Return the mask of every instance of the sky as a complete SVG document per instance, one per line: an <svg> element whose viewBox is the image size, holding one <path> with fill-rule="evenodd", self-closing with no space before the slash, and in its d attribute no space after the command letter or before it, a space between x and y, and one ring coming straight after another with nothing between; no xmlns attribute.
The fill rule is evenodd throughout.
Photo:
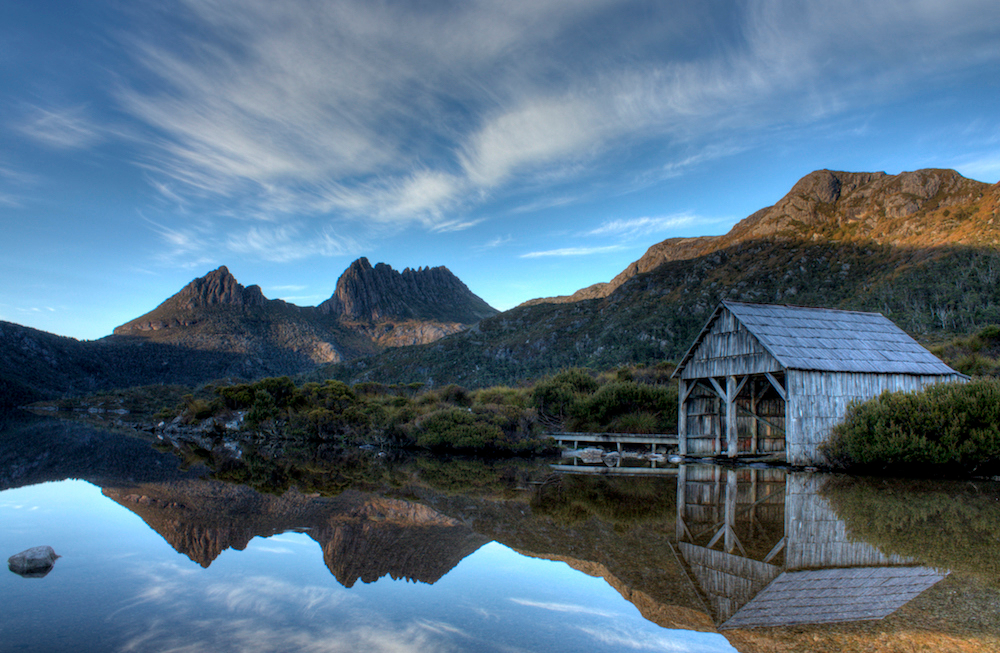
<svg viewBox="0 0 1000 653"><path fill-rule="evenodd" d="M193 279L225 264L243 285L259 284L266 296L312 307L331 296L341 273L360 256L395 267L446 266L491 305L503 311L535 297L565 294L611 278L664 238L724 234L740 219L779 200L799 178L816 169L899 172L931 167L952 168L973 179L995 184L1000 176L1000 3L995 0L635 0L281 0L34 0L0 5L0 319L79 339L94 339L151 310Z"/></svg>

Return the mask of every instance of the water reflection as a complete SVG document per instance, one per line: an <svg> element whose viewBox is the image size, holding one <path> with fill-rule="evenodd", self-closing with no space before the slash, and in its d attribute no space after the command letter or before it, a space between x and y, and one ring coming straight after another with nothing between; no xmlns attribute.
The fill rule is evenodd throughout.
<svg viewBox="0 0 1000 653"><path fill-rule="evenodd" d="M883 552L864 541L853 538L820 491L828 479L818 475L763 469L723 469L716 467L684 467L678 477L677 537L680 551L721 629L785 626L883 619L946 577L945 572L918 565L913 558Z"/></svg>
<svg viewBox="0 0 1000 653"><path fill-rule="evenodd" d="M347 627L355 645L498 650L502 634L528 650L732 650L719 632L740 652L890 649L1000 651L1000 529L1000 492L996 483L913 483L796 473L780 470L661 464L657 474L618 476L606 464L602 475L556 473L542 461L409 460L316 451L246 452L237 465L207 452L180 451L188 471L177 469L178 458L129 437L43 421L4 432L0 438L0 489L24 487L43 492L43 481L82 477L100 489L101 504L77 504L62 495L39 500L39 512L15 511L10 492L0 493L3 557L38 544L51 544L65 557L36 590L0 579L0 594L17 600L13 614L44 613L61 592L71 593L64 632L73 632L72 618L103 625L101 635L140 651L175 646L201 650L250 638L279 650L281 637L316 643ZM135 576L134 596L124 580L113 588L100 583L110 575L123 579L127 569ZM101 613L88 596L102 596L123 615ZM118 634L126 616L147 625ZM188 628L207 611L212 627ZM25 630L21 641L32 642L36 632ZM221 479L243 479L257 488Z"/></svg>

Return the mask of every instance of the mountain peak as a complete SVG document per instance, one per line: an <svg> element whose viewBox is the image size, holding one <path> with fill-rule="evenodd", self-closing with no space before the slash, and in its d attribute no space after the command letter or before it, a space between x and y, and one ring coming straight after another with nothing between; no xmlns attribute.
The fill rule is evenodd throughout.
<svg viewBox="0 0 1000 653"><path fill-rule="evenodd" d="M263 306L267 301L258 285L247 287L242 286L230 272L226 266L221 266L215 270L191 282L171 299L176 300L179 308L192 309L206 306L223 305L248 306Z"/></svg>
<svg viewBox="0 0 1000 653"><path fill-rule="evenodd" d="M372 321L417 319L471 324L498 312L473 293L453 274L445 267L422 267L414 269L408 267L400 273L387 264L379 262L373 268L367 258L361 257L352 263L339 279L333 296L318 307L321 312L353 320Z"/></svg>

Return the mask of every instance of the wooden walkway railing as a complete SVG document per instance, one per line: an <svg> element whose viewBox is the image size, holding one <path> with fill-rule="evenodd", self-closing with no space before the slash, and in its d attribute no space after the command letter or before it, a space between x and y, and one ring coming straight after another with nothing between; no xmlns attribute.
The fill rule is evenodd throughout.
<svg viewBox="0 0 1000 653"><path fill-rule="evenodd" d="M657 447L662 445L664 453L668 448L676 449L678 445L677 434L656 434L640 435L616 433L594 433L572 432L570 433L549 433L559 446L567 447L571 443L574 448L580 448L580 444L614 444L619 452L623 449L622 444L640 444L649 445L651 453L658 453Z"/></svg>

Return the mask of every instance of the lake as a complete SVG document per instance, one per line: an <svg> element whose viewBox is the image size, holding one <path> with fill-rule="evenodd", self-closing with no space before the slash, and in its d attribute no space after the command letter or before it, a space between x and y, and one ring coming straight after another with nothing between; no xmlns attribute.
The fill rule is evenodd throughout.
<svg viewBox="0 0 1000 653"><path fill-rule="evenodd" d="M601 464L582 466L578 473L555 473L546 461L403 458L377 451L174 450L111 430L24 414L0 418L0 553L7 557L30 547L49 544L61 556L45 576L28 578L8 571L0 576L0 651L864 651L1000 651L1000 485L989 481L943 482L864 479L763 468L680 465L628 475Z"/></svg>

